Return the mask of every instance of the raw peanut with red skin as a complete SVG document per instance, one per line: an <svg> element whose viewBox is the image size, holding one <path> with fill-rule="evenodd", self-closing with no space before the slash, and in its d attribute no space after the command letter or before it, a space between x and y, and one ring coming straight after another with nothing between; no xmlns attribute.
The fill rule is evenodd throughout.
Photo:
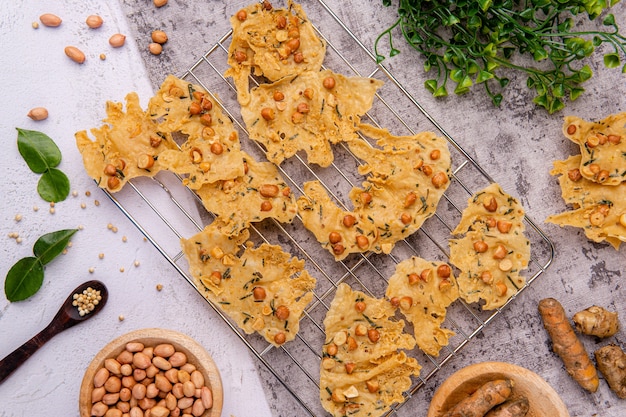
<svg viewBox="0 0 626 417"><path fill-rule="evenodd" d="M85 55L81 50L76 47L72 46L67 46L64 50L66 55L72 60L77 63L82 64L84 63L86 59Z"/></svg>

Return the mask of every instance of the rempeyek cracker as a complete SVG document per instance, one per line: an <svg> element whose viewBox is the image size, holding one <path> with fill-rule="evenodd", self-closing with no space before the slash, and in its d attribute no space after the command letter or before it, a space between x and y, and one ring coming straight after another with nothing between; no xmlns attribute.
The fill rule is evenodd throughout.
<svg viewBox="0 0 626 417"><path fill-rule="evenodd" d="M598 122L589 122L575 116L565 116L563 127L563 134L569 139L579 145L581 153L579 172L587 180L607 185L618 185L626 181L626 112L613 114Z"/></svg>
<svg viewBox="0 0 626 417"><path fill-rule="evenodd" d="M296 75L308 71L316 72L320 70L326 53L326 44L317 34L301 6L290 0L286 9L274 9L268 1L261 3L254 3L238 11L230 20L233 30L228 59L229 68L224 75L233 78L239 103L243 106L248 105L250 99L249 90L249 77L252 73L257 76L263 76L271 82L276 81L286 76Z"/></svg>
<svg viewBox="0 0 626 417"><path fill-rule="evenodd" d="M373 249L377 253L390 253L396 242L414 233L423 225L424 221L434 214L440 200L450 183L451 159L447 141L431 132L422 132L408 136L397 136L390 134L388 130L379 128L366 124L360 124L359 131L365 136L375 140L377 147L373 147L363 140L355 140L348 143L350 149L362 162L358 169L359 173L366 176L361 188L354 188L350 194L356 212L367 218L373 219L380 236Z"/></svg>
<svg viewBox="0 0 626 417"><path fill-rule="evenodd" d="M133 178L143 176L151 177L164 168L159 158L162 153L168 150L177 148L168 130L162 130L140 106L138 95L133 92L126 96L126 110L122 103L106 102L106 109L107 117L103 120L105 124L99 128L94 128L90 131L96 140L91 140L86 130L80 131L75 134L77 147L83 158L83 163L87 174L97 182L98 186L112 192L120 191L127 181Z"/></svg>
<svg viewBox="0 0 626 417"><path fill-rule="evenodd" d="M351 150L362 162L358 171L367 177L361 188L354 187L349 195L353 207L350 211L342 209L332 200L322 185L317 182L305 183L304 195L297 200L304 226L314 234L319 242L339 261L350 254L371 251L378 253L390 253L396 243L418 230L426 219L433 215L440 199L449 184L451 160L446 140L427 131L411 136L393 136L386 130L363 124L358 127L361 133L376 140L378 147L374 147L361 138L347 142ZM346 215L349 221L345 222Z"/></svg>
<svg viewBox="0 0 626 417"><path fill-rule="evenodd" d="M328 70L321 71L309 71L294 75L287 76L272 84L262 84L251 90L249 103L241 106L241 113L248 129L250 138L260 143L264 146L268 160L277 164L301 151L306 153L308 162L325 167L329 166L334 158L331 145L357 138L356 130L361 116L371 109L376 91L383 85L382 81L371 78L359 77L347 77Z"/></svg>
<svg viewBox="0 0 626 417"><path fill-rule="evenodd" d="M525 284L525 279L519 272L527 268L530 257L530 242L524 235L524 211L517 199L504 192L496 182L483 189L468 199L468 207L464 210L459 224L452 233L456 235L463 234L460 238L450 239L450 263L460 270L457 276L460 297L469 303L484 300L483 309L489 310L501 307Z"/></svg>
<svg viewBox="0 0 626 417"><path fill-rule="evenodd" d="M190 273L197 287L203 295L227 315L247 334L256 332L276 347L294 339L299 329L299 323L305 308L313 298L313 290L317 282L304 268L304 262L283 251L280 246L263 243L256 248L246 242L249 237L249 231L245 230L235 236L224 233L222 224L219 218L200 232L187 239L181 239L181 246L190 266Z"/></svg>
<svg viewBox="0 0 626 417"><path fill-rule="evenodd" d="M387 300L373 298L359 291L353 291L347 284L343 283L337 287L335 296L324 320L326 338L323 348L323 355L320 372L320 396L323 407L333 416L379 416L385 414L393 403L402 403L405 399L403 393L412 385L411 376L418 376L421 368L414 358L407 357L403 349L412 349L415 345L415 341L411 335L403 331L404 321L393 319L395 310Z"/></svg>
<svg viewBox="0 0 626 417"><path fill-rule="evenodd" d="M249 227L251 223L258 222L268 218L273 218L284 223L290 223L297 214L296 199L290 188L282 177L277 167L269 162L258 162L251 156L242 151L244 158L242 162L244 175L231 179L218 181L204 185L196 191L206 209L220 217L224 224L222 228L227 234L235 235Z"/></svg>
<svg viewBox="0 0 626 417"><path fill-rule="evenodd" d="M441 347L448 345L449 338L454 335L453 331L441 327L446 317L447 307L459 297L459 289L455 278L449 265L443 262L429 261L414 256L397 264L394 274L388 279L388 286L385 294L393 306L399 307L400 311L413 326L417 345L424 352L432 356L438 356Z"/></svg>
<svg viewBox="0 0 626 417"><path fill-rule="evenodd" d="M159 124L159 129L172 133L179 132L186 136L184 143L178 148L169 150L160 155L160 162L163 167L171 171L186 176L182 182L194 191L206 184L221 180L227 180L243 175L243 157L238 134L231 120L209 93L200 86L169 75L164 81L155 95L150 99L148 112Z"/></svg>
<svg viewBox="0 0 626 417"><path fill-rule="evenodd" d="M615 249L619 249L621 243L626 241L626 181L613 186L598 183L583 177L580 171L581 155L574 155L563 161L555 161L551 175L558 176L564 202L573 208L562 213L549 216L545 221L562 226L569 226L582 228L587 238L595 242L601 242L605 241L611 244Z"/></svg>

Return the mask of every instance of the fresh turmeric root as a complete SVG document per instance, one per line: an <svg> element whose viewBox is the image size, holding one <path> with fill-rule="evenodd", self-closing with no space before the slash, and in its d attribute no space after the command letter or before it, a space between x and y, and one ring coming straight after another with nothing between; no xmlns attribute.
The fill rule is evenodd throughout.
<svg viewBox="0 0 626 417"><path fill-rule="evenodd" d="M592 306L573 315L573 320L578 331L583 334L604 338L615 335L619 329L618 312L610 312L603 308L598 306Z"/></svg>
<svg viewBox="0 0 626 417"><path fill-rule="evenodd" d="M494 408L485 415L485 417L525 417L527 414L530 408L528 399L525 397L520 397L516 399L509 400L501 404Z"/></svg>
<svg viewBox="0 0 626 417"><path fill-rule="evenodd" d="M585 389L591 392L596 392L599 385L599 380L596 369L583 345L577 336L567 318L564 309L558 301L552 298L548 298L540 301L538 307L545 328L552 342L554 351L562 360L569 375Z"/></svg>
<svg viewBox="0 0 626 417"><path fill-rule="evenodd" d="M462 400L446 413L443 417L483 417L491 409L507 400L512 393L513 385L512 380L492 380L484 384L468 397Z"/></svg>
<svg viewBox="0 0 626 417"><path fill-rule="evenodd" d="M623 352L621 348L616 345L611 344L603 347L595 351L595 357L597 362L598 368L604 377L612 391L621 399L626 399L626 353Z"/></svg>

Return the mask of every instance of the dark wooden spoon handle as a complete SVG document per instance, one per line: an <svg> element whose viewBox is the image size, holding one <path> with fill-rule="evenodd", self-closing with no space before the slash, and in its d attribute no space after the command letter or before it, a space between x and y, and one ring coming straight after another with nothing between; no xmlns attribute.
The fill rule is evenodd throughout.
<svg viewBox="0 0 626 417"><path fill-rule="evenodd" d="M0 361L0 384L14 371L56 334L58 333L58 328L56 328L51 324Z"/></svg>

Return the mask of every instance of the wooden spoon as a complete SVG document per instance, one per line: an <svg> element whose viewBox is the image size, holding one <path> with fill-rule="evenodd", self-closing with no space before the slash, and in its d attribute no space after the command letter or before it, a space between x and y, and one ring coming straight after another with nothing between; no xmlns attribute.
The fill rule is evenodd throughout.
<svg viewBox="0 0 626 417"><path fill-rule="evenodd" d="M64 330L69 328L90 318L99 312L105 306L108 296L108 292L106 286L100 281L92 280L82 284L72 291L48 326L28 341L0 361L0 384L15 370L22 364L42 346L54 336ZM101 299L92 312L81 316L77 307L72 305L74 294L80 294L89 287L100 292Z"/></svg>

